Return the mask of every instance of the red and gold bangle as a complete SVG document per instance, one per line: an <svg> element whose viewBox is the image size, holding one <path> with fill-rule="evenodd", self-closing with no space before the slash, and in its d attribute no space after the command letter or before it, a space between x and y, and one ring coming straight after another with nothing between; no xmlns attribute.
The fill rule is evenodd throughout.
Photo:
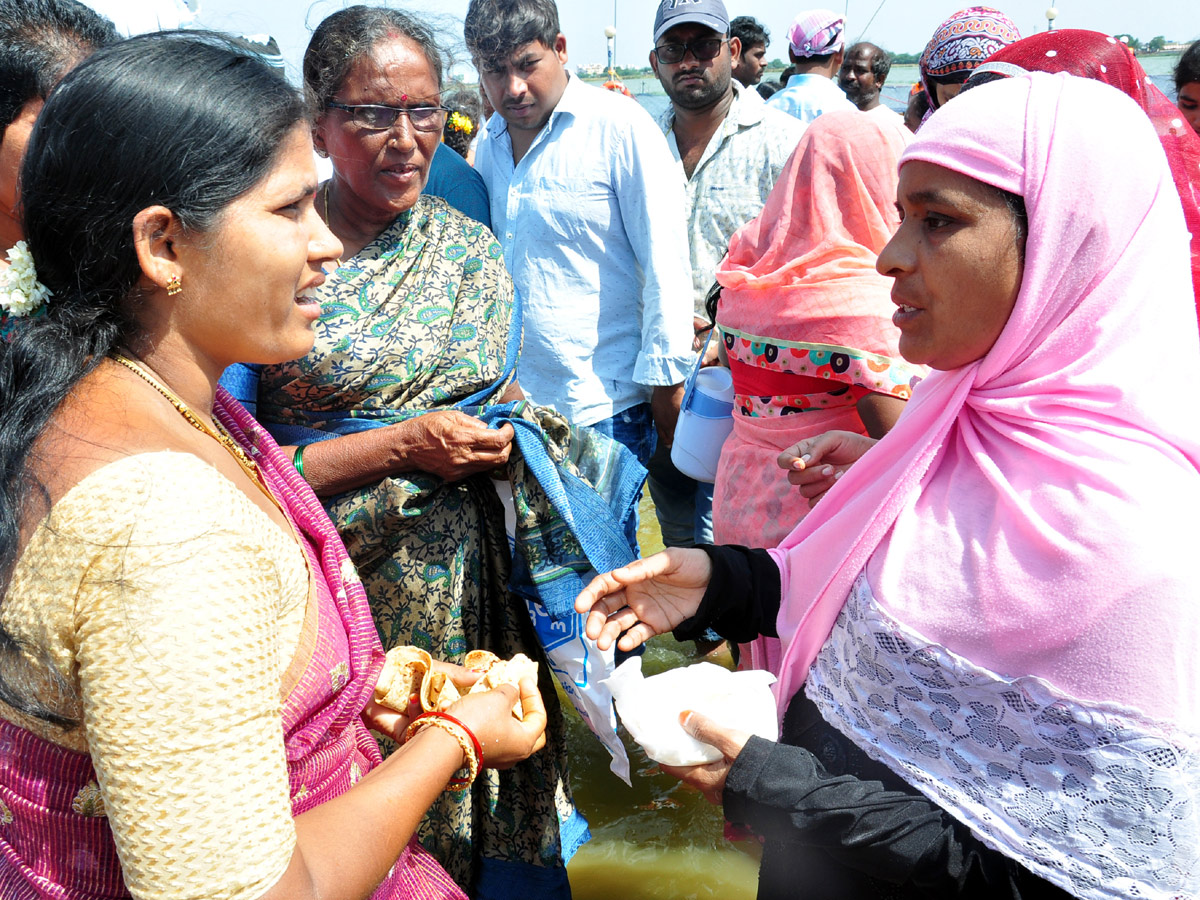
<svg viewBox="0 0 1200 900"><path fill-rule="evenodd" d="M474 733L457 718L447 713L438 711L429 711L418 716L409 724L405 737L405 741L424 728L431 726L439 728L454 737L462 750L468 771L468 778L454 778L447 784L447 789L457 791L466 790L475 779L483 765L483 754L481 745Z"/></svg>

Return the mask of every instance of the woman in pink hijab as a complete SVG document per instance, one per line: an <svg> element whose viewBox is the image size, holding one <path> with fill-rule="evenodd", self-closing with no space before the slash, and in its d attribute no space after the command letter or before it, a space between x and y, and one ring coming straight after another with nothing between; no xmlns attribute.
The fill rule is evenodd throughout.
<svg viewBox="0 0 1200 900"><path fill-rule="evenodd" d="M1200 508L1200 427L1190 415L1190 373L1200 365L1186 235L1176 193L1153 127L1136 103L1107 85L1063 74L1032 73L967 91L928 122L901 159L898 199L904 222L879 259L879 270L893 277L902 355L937 370L919 385L896 426L879 442L840 432L802 443L797 476L814 476L825 497L778 548L765 552L726 547L668 551L599 577L579 598L591 634L629 650L652 634L711 626L729 638L775 633L782 642L780 743L754 738L692 713L684 727L724 753L717 764L670 771L722 802L727 819L751 826L765 841L759 897L990 897L1171 898L1200 896L1200 623L1193 529L1179 526ZM1106 140L1095 141L1096 120L1106 122Z"/></svg>

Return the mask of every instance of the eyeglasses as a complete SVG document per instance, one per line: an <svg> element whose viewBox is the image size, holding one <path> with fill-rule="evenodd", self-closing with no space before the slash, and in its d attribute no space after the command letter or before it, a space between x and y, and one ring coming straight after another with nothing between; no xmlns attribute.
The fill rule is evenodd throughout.
<svg viewBox="0 0 1200 900"><path fill-rule="evenodd" d="M683 61L686 53L690 50L697 61L706 61L716 58L721 51L721 47L726 43L728 39L712 38L704 39L681 43L673 42L660 45L655 47L654 52L659 62L665 64L676 64Z"/></svg>
<svg viewBox="0 0 1200 900"><path fill-rule="evenodd" d="M444 126L446 114L450 111L447 107L439 106L396 107L382 105L348 105L331 102L326 106L346 111L353 123L367 130L380 131L393 127L401 115L406 115L414 130L424 132L441 131Z"/></svg>

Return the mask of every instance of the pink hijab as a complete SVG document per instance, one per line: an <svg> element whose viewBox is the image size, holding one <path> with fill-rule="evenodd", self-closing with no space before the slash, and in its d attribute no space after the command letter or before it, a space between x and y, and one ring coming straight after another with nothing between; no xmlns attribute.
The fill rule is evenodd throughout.
<svg viewBox="0 0 1200 900"><path fill-rule="evenodd" d="M1115 703L1195 734L1200 728L1200 624L1194 517L1200 509L1200 435L1192 377L1200 365L1189 269L1188 239L1178 199L1154 129L1136 103L1109 86L1072 76L1035 73L967 91L932 118L902 157L943 166L1023 197L1030 217L1023 280L1013 313L994 346L983 358L958 369L933 374L919 385L896 427L852 468L772 555L781 569L783 599L777 627L785 649L778 695L784 705L799 688L863 568L877 602L892 618L975 664L1005 677L1036 676L1075 699ZM1106 122L1105 140L1096 140L1095 122Z"/></svg>
<svg viewBox="0 0 1200 900"><path fill-rule="evenodd" d="M1118 88L1135 100L1154 124L1178 190L1191 240L1192 278L1198 318L1200 314L1200 136L1183 120L1176 105L1153 84L1129 48L1114 37L1091 31L1072 29L1060 29L1025 38L996 52L975 72L996 71L1011 76L1014 66L1023 71L1066 72L1100 81Z"/></svg>

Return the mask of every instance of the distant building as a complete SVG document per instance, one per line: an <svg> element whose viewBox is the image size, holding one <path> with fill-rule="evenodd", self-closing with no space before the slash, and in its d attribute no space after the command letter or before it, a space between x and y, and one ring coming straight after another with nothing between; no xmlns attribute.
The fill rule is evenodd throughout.
<svg viewBox="0 0 1200 900"><path fill-rule="evenodd" d="M598 63L577 66L577 74L581 77L595 77L604 74L605 70L605 65Z"/></svg>

